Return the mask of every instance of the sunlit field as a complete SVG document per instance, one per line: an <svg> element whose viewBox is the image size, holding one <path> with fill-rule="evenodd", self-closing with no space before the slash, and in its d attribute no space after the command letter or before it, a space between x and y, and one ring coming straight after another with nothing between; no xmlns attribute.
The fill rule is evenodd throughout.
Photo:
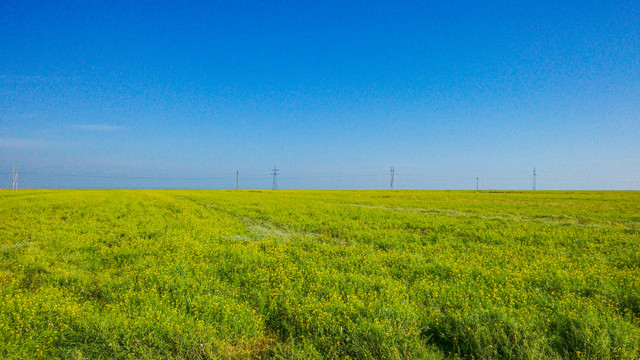
<svg viewBox="0 0 640 360"><path fill-rule="evenodd" d="M640 359L640 192L482 192L460 191L262 191L4 190L0 192L0 358L150 359L269 358L294 359L541 359Z"/></svg>

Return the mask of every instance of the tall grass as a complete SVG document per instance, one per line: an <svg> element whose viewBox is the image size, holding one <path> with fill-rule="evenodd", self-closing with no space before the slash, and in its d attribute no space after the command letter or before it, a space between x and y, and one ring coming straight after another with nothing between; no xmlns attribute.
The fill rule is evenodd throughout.
<svg viewBox="0 0 640 360"><path fill-rule="evenodd" d="M640 359L640 195L636 192L554 192L296 191L34 191L0 192L0 358L155 359L270 358L293 359L431 359L454 358L477 359Z"/></svg>

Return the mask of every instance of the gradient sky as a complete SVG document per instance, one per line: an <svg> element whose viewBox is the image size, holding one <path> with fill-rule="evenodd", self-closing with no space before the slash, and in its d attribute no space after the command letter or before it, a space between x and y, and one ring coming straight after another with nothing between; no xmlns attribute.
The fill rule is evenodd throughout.
<svg viewBox="0 0 640 360"><path fill-rule="evenodd" d="M278 164L280 188L388 188L390 166L396 167L396 189L475 189L477 176L482 189L530 189L532 169L537 167L537 189L640 189L640 3L636 1L518 1L491 2L449 1L215 1L198 3L151 1L5 1L0 2L0 187L10 187L11 164L20 166L20 187L234 188L236 170L240 171L241 188L270 188L270 168Z"/></svg>

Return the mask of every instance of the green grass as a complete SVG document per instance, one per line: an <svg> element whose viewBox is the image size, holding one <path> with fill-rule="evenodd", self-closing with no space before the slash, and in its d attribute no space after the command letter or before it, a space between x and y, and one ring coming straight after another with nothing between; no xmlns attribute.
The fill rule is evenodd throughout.
<svg viewBox="0 0 640 360"><path fill-rule="evenodd" d="M453 191L85 191L0 191L0 358L152 359L251 358L309 359L440 359L445 358L502 359L640 359L640 192L475 192Z"/></svg>

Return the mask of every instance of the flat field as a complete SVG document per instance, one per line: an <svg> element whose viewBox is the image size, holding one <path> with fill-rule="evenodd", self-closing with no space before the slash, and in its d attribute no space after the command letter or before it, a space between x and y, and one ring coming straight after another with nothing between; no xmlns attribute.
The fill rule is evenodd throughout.
<svg viewBox="0 0 640 360"><path fill-rule="evenodd" d="M225 358L342 359L541 358L640 359L640 192L485 192L441 191L306 191L22 190L13 192L4 190L0 192L0 357L4 358L171 359Z"/></svg>

